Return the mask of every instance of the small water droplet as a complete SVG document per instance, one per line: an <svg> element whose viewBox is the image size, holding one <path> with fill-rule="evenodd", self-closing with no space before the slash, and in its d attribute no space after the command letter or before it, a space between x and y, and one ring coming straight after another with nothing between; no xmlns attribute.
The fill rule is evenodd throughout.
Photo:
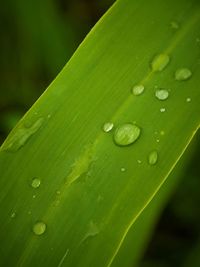
<svg viewBox="0 0 200 267"><path fill-rule="evenodd" d="M186 100L187 103L191 102L191 98L188 97Z"/></svg>
<svg viewBox="0 0 200 267"><path fill-rule="evenodd" d="M166 134L165 133L162 129L160 132L160 136L161 134L162 136Z"/></svg>
<svg viewBox="0 0 200 267"><path fill-rule="evenodd" d="M125 172L126 170L123 166L121 169L121 172Z"/></svg>
<svg viewBox="0 0 200 267"><path fill-rule="evenodd" d="M163 54L156 55L153 59L151 63L151 69L154 71L159 72L165 69L166 67L169 63L170 59L169 55L162 53Z"/></svg>
<svg viewBox="0 0 200 267"><path fill-rule="evenodd" d="M190 69L186 68L181 68L177 70L176 69L175 75L175 79L178 81L183 81L189 79L192 75L192 73Z"/></svg>
<svg viewBox="0 0 200 267"><path fill-rule="evenodd" d="M100 231L97 225L97 224L92 221L91 221L88 227L88 231L87 232L81 241L81 243L82 243L87 240L87 239L95 236L99 234Z"/></svg>
<svg viewBox="0 0 200 267"><path fill-rule="evenodd" d="M142 161L138 159L137 161L140 165L142 162Z"/></svg>
<svg viewBox="0 0 200 267"><path fill-rule="evenodd" d="M52 115L50 114L48 114L47 118L50 119Z"/></svg>
<svg viewBox="0 0 200 267"><path fill-rule="evenodd" d="M135 85L132 89L132 93L136 96L140 95L144 92L144 88L145 89L143 85Z"/></svg>
<svg viewBox="0 0 200 267"><path fill-rule="evenodd" d="M160 112L162 113L166 111L166 109L164 108L160 108Z"/></svg>
<svg viewBox="0 0 200 267"><path fill-rule="evenodd" d="M36 195L33 195L33 199L37 198L36 197Z"/></svg>
<svg viewBox="0 0 200 267"><path fill-rule="evenodd" d="M33 123L30 127L24 127L26 126L22 124L20 125L12 132L11 133L3 144L1 148L2 148L2 151L15 152L22 148L30 138L33 135L40 129L44 121L44 119L43 118L39 118L38 120Z"/></svg>
<svg viewBox="0 0 200 267"><path fill-rule="evenodd" d="M133 143L139 138L141 131L141 129L136 125L129 123L119 126L115 131L114 136L114 140L117 145L121 146L125 146L129 145Z"/></svg>
<svg viewBox="0 0 200 267"><path fill-rule="evenodd" d="M112 122L108 122L104 124L103 127L103 131L107 133L108 132L109 132L113 129L114 125Z"/></svg>
<svg viewBox="0 0 200 267"><path fill-rule="evenodd" d="M154 151L151 151L148 157L148 163L151 165L155 165L157 162L158 158L158 154L156 150L152 150Z"/></svg>
<svg viewBox="0 0 200 267"><path fill-rule="evenodd" d="M170 24L171 28L175 30L179 29L179 25L176 21L172 21Z"/></svg>
<svg viewBox="0 0 200 267"><path fill-rule="evenodd" d="M33 178L31 184L32 187L36 189L37 188L39 188L41 184L41 180L38 178Z"/></svg>
<svg viewBox="0 0 200 267"><path fill-rule="evenodd" d="M16 216L16 212L14 212L11 214L11 218L15 218Z"/></svg>
<svg viewBox="0 0 200 267"><path fill-rule="evenodd" d="M160 141L160 139L156 139L156 142L159 143Z"/></svg>
<svg viewBox="0 0 200 267"><path fill-rule="evenodd" d="M32 229L35 234L38 235L42 235L46 230L46 224L43 222L36 222L38 223L34 224L33 229Z"/></svg>
<svg viewBox="0 0 200 267"><path fill-rule="evenodd" d="M169 97L169 93L168 90L164 89L158 89L157 91L156 89L155 95L157 99L161 100L165 100Z"/></svg>

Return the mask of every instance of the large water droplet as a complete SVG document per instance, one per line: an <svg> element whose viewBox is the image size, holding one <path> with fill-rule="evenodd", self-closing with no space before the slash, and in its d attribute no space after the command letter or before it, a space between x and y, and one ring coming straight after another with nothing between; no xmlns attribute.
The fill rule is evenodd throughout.
<svg viewBox="0 0 200 267"><path fill-rule="evenodd" d="M43 222L37 222L33 227L33 232L37 235L42 235L46 230L46 224Z"/></svg>
<svg viewBox="0 0 200 267"><path fill-rule="evenodd" d="M11 133L3 144L2 147L2 151L14 152L18 151L21 147L23 147L30 137L38 131L42 125L44 120L43 118L39 118L39 119L29 127L26 127L23 125L18 126L13 133Z"/></svg>
<svg viewBox="0 0 200 267"><path fill-rule="evenodd" d="M153 71L162 71L168 64L170 60L169 55L165 54L158 54L160 55L156 55L152 61L151 63L151 67Z"/></svg>
<svg viewBox="0 0 200 267"><path fill-rule="evenodd" d="M103 131L107 133L108 132L109 132L113 129L114 125L112 122L108 122L104 124L103 127Z"/></svg>
<svg viewBox="0 0 200 267"><path fill-rule="evenodd" d="M178 81L183 81L189 79L192 75L192 73L190 69L186 68L181 68L177 70L176 69L175 75L175 79Z"/></svg>
<svg viewBox="0 0 200 267"><path fill-rule="evenodd" d="M154 151L151 151L148 157L148 163L151 165L155 165L157 162L158 158L158 154L156 150L152 150Z"/></svg>
<svg viewBox="0 0 200 267"><path fill-rule="evenodd" d="M115 131L114 136L114 140L117 145L121 146L125 146L129 145L133 143L139 138L141 130L140 129L138 126L130 123L129 123L119 126Z"/></svg>
<svg viewBox="0 0 200 267"><path fill-rule="evenodd" d="M158 89L160 90L156 90L155 95L159 100L166 100L168 98L169 94L169 92L165 89Z"/></svg>
<svg viewBox="0 0 200 267"><path fill-rule="evenodd" d="M41 181L39 178L34 178L31 183L31 186L36 189L36 188L40 187Z"/></svg>
<svg viewBox="0 0 200 267"><path fill-rule="evenodd" d="M137 95L141 95L144 91L144 86L142 85L135 85L132 89L132 93L137 96Z"/></svg>

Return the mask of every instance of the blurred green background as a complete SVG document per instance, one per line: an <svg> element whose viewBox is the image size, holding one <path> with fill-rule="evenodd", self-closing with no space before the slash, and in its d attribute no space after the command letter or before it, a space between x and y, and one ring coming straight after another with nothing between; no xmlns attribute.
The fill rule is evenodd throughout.
<svg viewBox="0 0 200 267"><path fill-rule="evenodd" d="M7 0L1 2L0 15L0 32L1 36L0 49L0 142L1 144L9 132L20 118L31 106L60 71L89 31L114 1L115 0L37 0L33 1L17 0ZM152 238L143 257L139 266L146 267L182 267L200 267L200 261L200 170L199 157L200 140L199 135L196 138L195 149L187 168L182 175L179 185L172 196L168 204L165 208L155 229L151 236Z"/></svg>

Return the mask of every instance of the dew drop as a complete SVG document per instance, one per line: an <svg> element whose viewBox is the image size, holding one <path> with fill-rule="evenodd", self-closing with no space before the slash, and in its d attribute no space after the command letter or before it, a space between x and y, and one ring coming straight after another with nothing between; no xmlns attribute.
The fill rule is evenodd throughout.
<svg viewBox="0 0 200 267"><path fill-rule="evenodd" d="M17 217L16 216L16 212L13 212L10 217L13 218Z"/></svg>
<svg viewBox="0 0 200 267"><path fill-rule="evenodd" d="M129 145L133 143L139 138L141 130L140 129L138 126L130 123L129 123L119 126L115 131L114 136L114 140L117 145L121 146L125 146Z"/></svg>
<svg viewBox="0 0 200 267"><path fill-rule="evenodd" d="M148 163L151 165L155 165L157 162L158 158L158 154L156 150L154 150L151 152L150 153L148 157Z"/></svg>
<svg viewBox="0 0 200 267"><path fill-rule="evenodd" d="M179 25L176 21L172 21L170 24L171 28L175 30L179 29Z"/></svg>
<svg viewBox="0 0 200 267"><path fill-rule="evenodd" d="M145 89L143 85L136 85L132 88L132 92L135 96L140 95L144 92L144 88Z"/></svg>
<svg viewBox="0 0 200 267"><path fill-rule="evenodd" d="M191 102L191 98L188 97L186 100L187 103Z"/></svg>
<svg viewBox="0 0 200 267"><path fill-rule="evenodd" d="M169 63L170 60L169 55L163 53L163 54L156 55L153 59L151 63L151 69L154 71L158 72L164 70Z"/></svg>
<svg viewBox="0 0 200 267"><path fill-rule="evenodd" d="M178 81L183 81L189 79L192 75L192 73L190 69L186 68L181 68L177 70L176 69L175 75L175 79Z"/></svg>
<svg viewBox="0 0 200 267"><path fill-rule="evenodd" d="M33 227L33 232L37 235L42 235L46 230L46 224L43 222L37 222Z"/></svg>
<svg viewBox="0 0 200 267"><path fill-rule="evenodd" d="M34 178L31 183L31 186L36 189L37 188L39 188L41 183L41 180L38 178Z"/></svg>
<svg viewBox="0 0 200 267"><path fill-rule="evenodd" d="M142 161L138 159L137 161L139 165L140 163L141 165Z"/></svg>
<svg viewBox="0 0 200 267"><path fill-rule="evenodd" d="M123 166L121 169L121 172L125 172L126 170Z"/></svg>
<svg viewBox="0 0 200 267"><path fill-rule="evenodd" d="M112 122L108 122L104 124L103 127L103 131L107 133L108 132L109 132L113 129L114 125Z"/></svg>
<svg viewBox="0 0 200 267"><path fill-rule="evenodd" d="M160 136L161 134L162 136L166 134L165 133L162 129L160 132Z"/></svg>
<svg viewBox="0 0 200 267"><path fill-rule="evenodd" d="M43 118L39 118L38 120L29 127L26 127L23 125L18 126L18 128L16 128L14 132L11 132L11 133L3 144L2 147L2 151L15 152L19 150L20 148L24 146L31 136L35 134L40 128L42 125L44 121L44 119Z"/></svg>
<svg viewBox="0 0 200 267"><path fill-rule="evenodd" d="M166 100L169 96L169 92L165 89L158 89L157 91L156 89L155 95L157 99L162 100Z"/></svg>
<svg viewBox="0 0 200 267"><path fill-rule="evenodd" d="M164 108L160 108L160 112L162 113L166 111L166 109Z"/></svg>

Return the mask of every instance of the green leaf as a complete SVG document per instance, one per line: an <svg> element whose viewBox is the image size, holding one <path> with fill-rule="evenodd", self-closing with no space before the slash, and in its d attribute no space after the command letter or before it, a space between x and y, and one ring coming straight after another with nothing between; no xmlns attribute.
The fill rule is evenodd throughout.
<svg viewBox="0 0 200 267"><path fill-rule="evenodd" d="M129 231L153 198L175 166L199 127L199 104L200 96L198 88L200 74L198 58L199 54L199 19L200 9L198 1L177 0L163 1L156 0L135 2L130 0L119 0L98 23L85 40L60 74L7 138L0 151L0 208L1 212L0 237L3 243L0 249L0 262L2 266L79 266L111 267ZM128 146L118 146L114 140L115 128L135 123L141 130L136 141L134 132L126 130L125 139L130 141ZM175 72L181 68L188 68L192 74L187 80L175 80ZM145 89L141 95L132 95L132 89L136 84L143 85ZM107 133L101 129L106 122L114 123L114 129ZM40 186L34 189L31 185L34 178L40 179ZM158 93L155 97L155 91L161 88L170 93L166 100L166 91ZM147 157L154 150L153 165L152 158ZM155 150L158 156L155 161Z"/></svg>

